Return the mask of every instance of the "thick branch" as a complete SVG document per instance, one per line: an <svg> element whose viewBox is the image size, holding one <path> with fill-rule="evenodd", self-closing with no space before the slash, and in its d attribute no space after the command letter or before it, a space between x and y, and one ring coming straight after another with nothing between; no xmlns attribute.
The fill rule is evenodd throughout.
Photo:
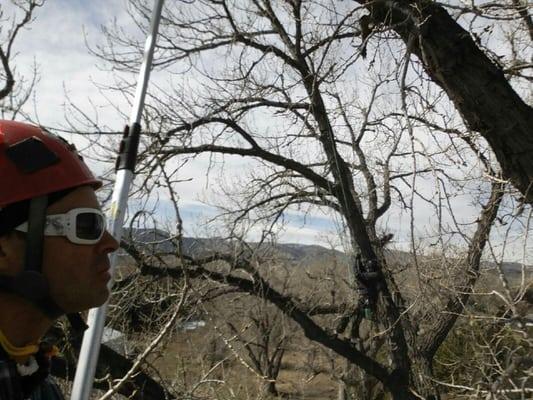
<svg viewBox="0 0 533 400"><path fill-rule="evenodd" d="M447 12L442 6L432 1L416 0L402 1L380 0L376 1L356 0L360 3L366 4L376 21L389 26L399 34L406 44L413 42L412 51L422 62L428 75L446 92L468 126L473 130L477 131L488 141L500 164L505 178L510 180L523 195L529 203L533 202L533 127L533 108L527 105L514 90L505 77L501 68L495 65L476 44L467 31L462 28Z"/></svg>
<svg viewBox="0 0 533 400"><path fill-rule="evenodd" d="M9 95L13 89L15 82L9 63L7 56L4 52L0 46L0 60L5 73L6 79L4 86L0 91L0 100Z"/></svg>

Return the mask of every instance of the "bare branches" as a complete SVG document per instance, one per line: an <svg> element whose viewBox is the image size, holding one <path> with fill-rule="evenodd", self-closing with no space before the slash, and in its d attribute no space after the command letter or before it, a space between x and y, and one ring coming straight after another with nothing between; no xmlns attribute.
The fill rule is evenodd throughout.
<svg viewBox="0 0 533 400"><path fill-rule="evenodd" d="M153 350L169 332L171 328L173 328L182 310L187 294L186 288L184 288L180 299L174 312L171 317L157 336L137 358L128 372L111 388L99 399L102 400L107 400L112 398L128 380L130 380L134 374L136 374L139 368Z"/></svg>
<svg viewBox="0 0 533 400"><path fill-rule="evenodd" d="M205 152L211 152L225 154L232 154L236 155L257 157L290 170L297 172L324 190L329 191L336 186L313 171L309 168L291 159L266 151L262 148L258 144L249 133L233 120L215 117L201 119L174 129L167 133L167 137L173 134L183 131L188 131L195 128L212 123L219 123L231 128L240 134L252 147L249 149L212 145L205 145L193 147L175 148L160 150L159 153L165 155L190 154L197 154Z"/></svg>
<svg viewBox="0 0 533 400"><path fill-rule="evenodd" d="M21 98L17 100L17 104L8 104L6 98L14 93L16 78L12 63L14 58L13 49L18 35L22 29L32 22L35 10L44 4L44 0L27 0L18 2L12 1L13 6L21 12L20 20L12 20L11 27L7 27L7 23L0 31L0 62L1 66L0 73L0 80L5 81L0 89L0 100L3 100L3 108L9 108L12 112L17 113L22 105L26 102L35 82L35 73L26 94L22 94ZM0 22L8 22L3 19L5 11L0 4Z"/></svg>
<svg viewBox="0 0 533 400"><path fill-rule="evenodd" d="M0 99L2 99L8 95L12 91L15 81L9 65L9 59L1 47L0 49L0 60L1 60L5 75L5 83L4 87L0 91Z"/></svg>
<svg viewBox="0 0 533 400"><path fill-rule="evenodd" d="M426 27L442 22L440 5L432 3L363 2L361 6L336 1L242 2L203 0L167 6L156 65L172 74L172 79L153 90L146 119L158 127L146 140L143 153L139 156L143 198L167 185L170 200L177 208L176 186L168 179L193 159L204 162L208 188L216 187L212 200L217 210L205 229L221 247L193 255L177 244L179 262L161 257L143 258L132 245L125 246L139 262L139 271L120 285L129 285L139 275L151 276L154 282L180 282L184 268L199 288L198 296L224 305L243 300L247 294L270 303L306 337L330 350L331 358L342 357L350 364L345 378L332 367L334 379L356 385L358 374L373 375L373 387L384 387L399 399L438 396L432 373L432 360L461 314L477 280L491 228L498 219L499 204L505 201L503 181L486 141L464 125L450 104L463 97L446 98L426 74L443 87L462 56L455 51L463 41L450 45L448 32L433 33ZM290 230L322 215L321 225L337 229L336 243L344 244L343 266L336 269L332 279L324 275L333 263L308 260L317 270L301 272L315 298L282 278L307 265L270 274L269 270L283 267L266 261L276 247L265 250L285 229ZM248 314L248 324L232 321L230 341L246 364L274 384L281 350L266 361L255 352L268 346L248 330L267 322ZM100 55L126 71L134 66L139 44L114 30L109 47ZM358 25L363 16L373 19L375 26L371 36L361 37ZM136 23L145 28L145 5L133 0L140 13ZM431 52L443 50L432 42L442 39L446 42L447 56ZM359 57L362 39L369 53L366 59ZM405 210L416 216L406 230ZM394 40L399 35L409 44L408 49ZM190 179L198 179L198 171L190 172ZM409 253L403 252L406 243L411 243ZM468 116L480 114L468 108ZM419 284L413 288L413 272ZM246 160L233 168L233 161ZM486 129L479 119L477 129ZM468 254L459 261L461 250ZM411 58L412 51L422 64ZM336 333L328 326L338 326Z"/></svg>
<svg viewBox="0 0 533 400"><path fill-rule="evenodd" d="M481 257L489 236L491 228L496 217L503 197L503 185L496 183L492 185L491 196L484 208L479 218L476 231L470 243L469 248L464 264L465 267L459 278L461 283L457 286L458 293L454 294L440 315L436 316L436 319L428 333L421 342L420 347L421 351L431 357L435 354L466 304L473 289L473 286L478 279Z"/></svg>
<svg viewBox="0 0 533 400"><path fill-rule="evenodd" d="M273 304L300 326L308 338L321 343L357 364L366 371L386 383L389 378L385 368L359 351L347 340L338 337L334 334L326 331L314 322L294 299L279 292L271 286L256 272L246 259L237 259L231 254L214 254L202 259L196 259L185 257L195 267L187 268L187 274L190 279L203 277L217 282L235 287L242 291L267 300ZM229 274L223 274L203 267L203 265L223 260L233 266L237 265L249 272L252 271L252 281ZM149 274L157 276L171 276L178 280L182 275L182 270L173 268L165 269L144 265L141 270L145 274Z"/></svg>

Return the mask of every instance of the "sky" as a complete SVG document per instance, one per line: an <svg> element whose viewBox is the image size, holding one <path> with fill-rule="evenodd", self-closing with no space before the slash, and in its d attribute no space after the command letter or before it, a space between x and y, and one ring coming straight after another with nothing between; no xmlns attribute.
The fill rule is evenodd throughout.
<svg viewBox="0 0 533 400"><path fill-rule="evenodd" d="M126 121L109 106L96 85L104 85L111 82L111 74L102 68L102 64L89 51L87 45L94 46L104 40L100 28L115 19L119 24L130 25L125 0L48 0L42 8L37 9L34 21L20 33L15 45L17 55L14 60L17 72L24 76L30 76L33 66L37 65L39 80L36 86L33 101L24 108L32 119L44 126L66 128L65 117L70 115L66 102L66 97L90 115L97 115L92 111L97 107L99 123L120 132ZM181 212L187 234L202 236L210 234L204 227L203 222L213 217L217 211L205 201L211 196L209 183L204 174L208 160L200 159L186 169L187 177L193 179L181 185L180 199ZM287 222L281 240L288 242L328 245L332 238L324 240L324 236L336 236L335 220L321 216L305 216L297 213L289 214L285 218ZM173 218L172 206L162 198L157 198L157 213ZM247 167L247 161L229 162L228 169L235 173ZM63 134L67 139L76 143L83 150L85 142L73 135ZM111 99L127 110L122 98L116 97ZM88 160L93 169L97 171L102 167ZM13 15L13 9L6 5L7 14ZM137 34L132 26L132 35ZM153 208L155 200L148 207Z"/></svg>
<svg viewBox="0 0 533 400"><path fill-rule="evenodd" d="M102 63L88 50L87 45L94 46L105 41L100 28L115 20L133 35L141 38L134 25L129 22L125 0L48 0L44 6L36 11L34 22L21 32L15 46L16 56L13 63L18 73L24 76L30 76L33 66L37 65L39 78L32 101L25 107L25 111L36 121L45 126L65 127L65 119L71 116L66 105L66 97L79 108L91 116L98 115L99 123L119 132L126 121L109 106L109 99L126 111L127 106L121 97L106 94L107 100L97 86L111 83L112 75L102 68ZM205 180L207 158L199 158L196 162L188 165L184 172L189 180L177 186L180 198L181 214L185 223L185 234L204 236L214 233L204 223L217 213L210 200L216 195L212 188L213 180ZM338 238L343 229L340 220L317 213L307 215L297 212L288 212L284 219L284 227L279 236L280 241L342 247ZM390 216L384 223L388 230L395 234L395 247L408 250L408 216L398 211ZM152 208L156 205L158 217L172 217L172 208L163 193L147 205ZM251 168L251 164L245 160L228 160L226 172L237 176L243 169ZM416 228L422 233L426 231L426 224L434 218L430 209L419 207L417 218L421 225ZM516 249L508 250L507 260L520 261L522 254L520 247L523 243L517 243ZM455 199L463 202L461 209L466 217L472 209L467 200ZM74 136L67 135L67 139L78 143L82 149L84 143ZM6 6L5 15L13 16L14 9ZM252 227L252 237L258 237L260 229ZM94 163L90 166L98 172L102 166ZM139 205L132 204L129 208L133 209Z"/></svg>

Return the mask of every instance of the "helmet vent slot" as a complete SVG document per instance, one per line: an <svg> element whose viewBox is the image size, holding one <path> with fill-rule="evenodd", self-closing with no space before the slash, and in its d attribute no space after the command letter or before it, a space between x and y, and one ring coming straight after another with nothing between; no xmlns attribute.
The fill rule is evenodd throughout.
<svg viewBox="0 0 533 400"><path fill-rule="evenodd" d="M29 174L50 166L60 161L59 157L52 151L37 137L31 137L9 146L6 150L6 155L17 167L23 173Z"/></svg>

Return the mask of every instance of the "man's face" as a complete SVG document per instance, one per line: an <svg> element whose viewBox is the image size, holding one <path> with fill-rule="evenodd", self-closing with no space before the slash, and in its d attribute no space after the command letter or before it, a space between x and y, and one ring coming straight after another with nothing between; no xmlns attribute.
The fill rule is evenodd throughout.
<svg viewBox="0 0 533 400"><path fill-rule="evenodd" d="M65 236L44 236L42 272L45 276L49 284L51 296L66 313L81 311L101 305L109 298L109 290L107 286L110 278L108 254L118 249L118 242L106 231L99 242L93 245L83 245L71 243ZM47 210L48 215L65 213L75 208L94 208L99 209L99 204L94 191L91 187L85 186L76 189L50 206ZM13 247L19 249L20 257L17 270L22 270L23 266L24 245L20 243Z"/></svg>
<svg viewBox="0 0 533 400"><path fill-rule="evenodd" d="M108 254L118 249L118 242L106 231L100 241L93 245L83 245L71 243L66 237L46 237L44 241L43 256L43 273L49 282L51 295L62 309L68 312L80 311L103 304L109 296L109 290L107 285L111 277L109 270L110 266ZM48 208L47 214L62 214L74 208L84 207L100 209L94 190L90 187L84 186L75 190Z"/></svg>

